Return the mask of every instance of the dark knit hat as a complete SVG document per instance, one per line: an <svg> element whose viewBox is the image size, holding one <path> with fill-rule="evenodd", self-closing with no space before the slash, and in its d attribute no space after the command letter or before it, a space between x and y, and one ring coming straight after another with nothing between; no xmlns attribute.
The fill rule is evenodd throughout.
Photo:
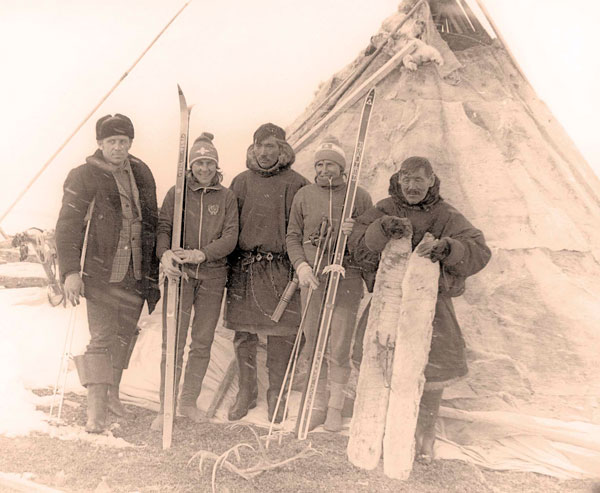
<svg viewBox="0 0 600 493"><path fill-rule="evenodd" d="M275 137L280 140L286 140L286 135L285 130L275 124L269 123L265 123L260 126L255 132L253 138L253 143L260 143L271 135Z"/></svg>
<svg viewBox="0 0 600 493"><path fill-rule="evenodd" d="M433 173L433 169L430 161L426 158L418 156L413 156L404 160L401 164L399 172L401 173L408 173L415 172L422 168L424 169L427 176L431 176Z"/></svg>
<svg viewBox="0 0 600 493"><path fill-rule="evenodd" d="M196 161L203 159L209 159L214 161L218 164L218 154L216 149L212 142L214 135L208 132L203 132L194 142L190 150L189 161L190 166Z"/></svg>
<svg viewBox="0 0 600 493"><path fill-rule="evenodd" d="M330 135L330 136L325 137L318 147L315 153L314 160L315 164L324 160L329 160L339 165L342 170L345 170L346 164L346 155L340 143L336 137Z"/></svg>
<svg viewBox="0 0 600 493"><path fill-rule="evenodd" d="M134 138L134 128L130 119L126 116L117 113L113 116L111 115L107 115L99 119L96 124L96 140L102 140L109 137L117 135L127 136L132 139Z"/></svg>

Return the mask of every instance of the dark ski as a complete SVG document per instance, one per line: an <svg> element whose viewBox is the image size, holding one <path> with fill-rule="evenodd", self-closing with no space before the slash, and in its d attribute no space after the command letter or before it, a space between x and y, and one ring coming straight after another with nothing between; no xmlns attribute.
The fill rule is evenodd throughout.
<svg viewBox="0 0 600 493"><path fill-rule="evenodd" d="M339 281L343 271L342 266L347 240L341 229L341 223L350 218L352 214L365 145L369 123L375 96L375 88L372 88L368 93L364 103L360 120L358 133L348 179L345 197L334 255L329 268L326 293L321 311L315 347L311 362L309 375L302 398L296 428L297 439L306 440L321 367L327 344L330 327Z"/></svg>

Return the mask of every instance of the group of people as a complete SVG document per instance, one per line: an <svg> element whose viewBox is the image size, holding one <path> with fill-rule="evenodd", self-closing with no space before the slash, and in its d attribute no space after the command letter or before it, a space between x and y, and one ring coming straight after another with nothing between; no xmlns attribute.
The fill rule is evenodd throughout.
<svg viewBox="0 0 600 493"><path fill-rule="evenodd" d="M191 342L177 406L178 414L200 423L207 419L197 405L224 296L223 326L234 331L233 344L239 372L239 391L228 413L229 420L240 420L258 403L257 348L260 334L266 338L268 385L266 396L268 419L280 423L285 402L277 403L302 317L303 354L310 354L314 347L327 274L323 272L334 250L339 230L350 238L343 262L345 274L340 282L331 323L327 355L319 377L310 429L322 424L329 432L342 430L342 414L351 367L350 358L352 339L360 339L362 322L355 331L357 311L366 288L371 291L380 253L389 239L411 235L414 248L428 231L437 238L417 251L442 267L432 342L417 433L418 453L424 457L432 457L435 423L443 388L467 374L465 346L450 300L464 291L464 279L484 267L491 256L482 234L439 196L439 180L427 158L407 158L390 180L390 197L374 205L367 191L359 187L350 220L341 221L345 195L347 157L340 141L331 135L320 142L314 156L314 179L312 183L291 168L296 158L283 129L269 122L256 129L246 155L246 170L234 177L229 188L223 187L218 153L211 133L203 132L191 145L185 189L184 232L180 248L171 248L175 187L169 190L158 213L155 181L148 166L130 153L135 127L127 116L117 114L99 119L96 126L97 151L84 164L72 170L65 181L63 202L56 228L58 258L66 298L75 305L85 295L91 339L84 354L74 358L81 382L87 389L87 431L98 434L105 429L108 410L121 417L131 413L119 401L119 384L136 342L137 324L144 302L151 313L159 299L159 263L168 279L180 278L180 315L174 388L179 389L185 343L190 330ZM162 429L166 351L166 322L163 315L163 342L161 364L160 411L150 426L156 431ZM271 319L285 289L295 277L300 285L277 323Z"/></svg>

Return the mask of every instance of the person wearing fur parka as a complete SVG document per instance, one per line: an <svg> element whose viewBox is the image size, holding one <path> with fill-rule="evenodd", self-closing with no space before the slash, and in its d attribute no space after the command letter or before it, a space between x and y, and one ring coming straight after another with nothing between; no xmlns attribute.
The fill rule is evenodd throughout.
<svg viewBox="0 0 600 493"><path fill-rule="evenodd" d="M443 389L458 380L466 376L468 372L464 339L453 308L452 298L462 295L465 290L465 279L483 269L490 259L491 253L486 244L483 233L472 225L459 211L442 199L439 192L440 182L428 160L422 157L410 157L401 164L400 170L391 176L389 190L390 196L380 201L374 207L358 218L349 241L349 247L354 259L362 268L367 277L371 276L371 289L378 266L380 255L389 239L402 237L412 232L412 247L418 255L430 258L432 262L440 262L440 276L430 352L425 372L426 383L421 402L417 427L417 457L428 463L432 459L435 436L435 426ZM427 231L436 239L424 243L417 248Z"/></svg>

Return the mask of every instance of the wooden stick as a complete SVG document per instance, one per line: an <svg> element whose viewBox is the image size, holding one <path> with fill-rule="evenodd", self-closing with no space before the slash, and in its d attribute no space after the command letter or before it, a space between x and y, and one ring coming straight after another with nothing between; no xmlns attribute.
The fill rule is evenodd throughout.
<svg viewBox="0 0 600 493"><path fill-rule="evenodd" d="M325 117L298 140L293 146L296 153L311 141L316 132L328 124L333 118L337 116L344 110L363 97L367 91L373 87L384 78L401 63L403 57L410 53L415 47L415 41L409 43L398 52L379 69L367 79L353 92L348 96Z"/></svg>
<svg viewBox="0 0 600 493"><path fill-rule="evenodd" d="M213 396L211 403L208 408L206 414L207 419L213 418L232 382L236 373L238 373L238 368L235 356L230 362L222 379Z"/></svg>
<svg viewBox="0 0 600 493"><path fill-rule="evenodd" d="M389 41L412 16L422 4L424 0L419 0L406 15L405 17L383 43L370 55L364 58L362 64L357 67L354 72L348 75L334 90L324 101L320 103L317 107L296 130L300 129L304 125L327 103L327 105L323 112L327 113L332 109L346 92L351 85L365 72L368 67L387 44ZM310 130L299 138L293 146L297 153L305 135L311 132Z"/></svg>
<svg viewBox="0 0 600 493"><path fill-rule="evenodd" d="M34 176L18 196L10 205L0 218L0 224L23 197L34 183L58 155L104 102L128 75L172 23L187 6L193 0L188 0L158 34L131 66L118 80L110 89L108 92L84 118L81 122Z"/></svg>

